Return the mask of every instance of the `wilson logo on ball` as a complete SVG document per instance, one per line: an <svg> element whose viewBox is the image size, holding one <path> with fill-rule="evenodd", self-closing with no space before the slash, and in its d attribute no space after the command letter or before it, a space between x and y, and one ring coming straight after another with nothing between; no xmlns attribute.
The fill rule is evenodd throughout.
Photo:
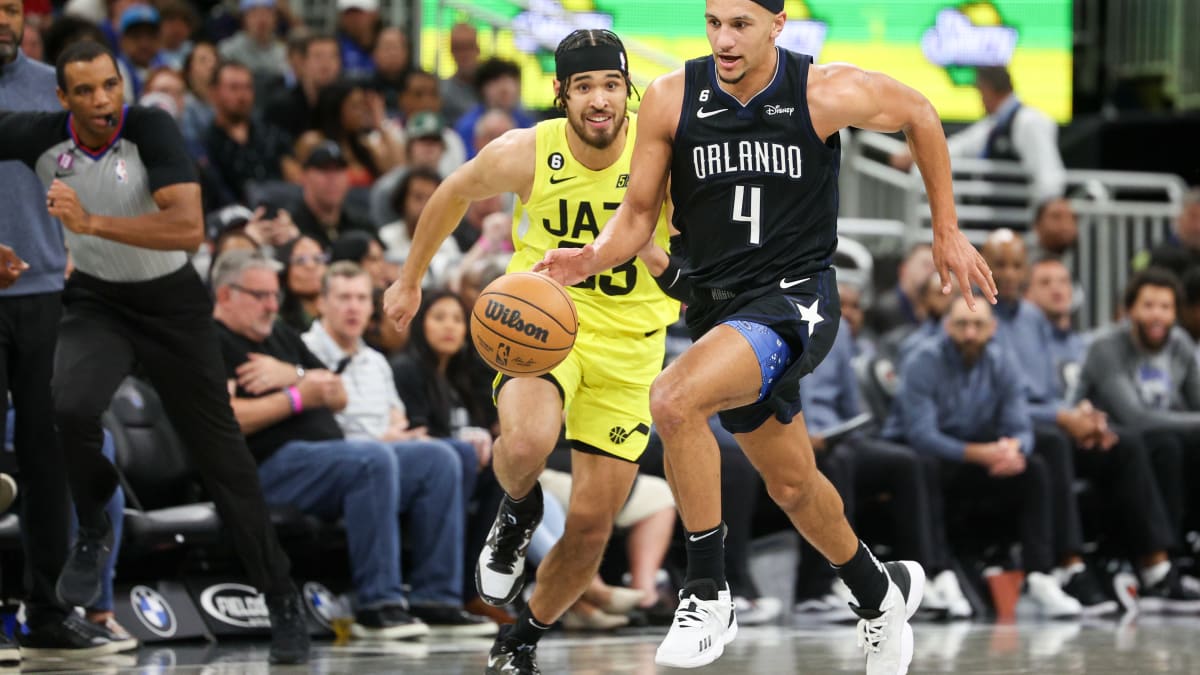
<svg viewBox="0 0 1200 675"><path fill-rule="evenodd" d="M546 343L549 336L549 331L533 323L522 319L520 311L511 309L496 300L488 299L485 314L486 318L541 342Z"/></svg>

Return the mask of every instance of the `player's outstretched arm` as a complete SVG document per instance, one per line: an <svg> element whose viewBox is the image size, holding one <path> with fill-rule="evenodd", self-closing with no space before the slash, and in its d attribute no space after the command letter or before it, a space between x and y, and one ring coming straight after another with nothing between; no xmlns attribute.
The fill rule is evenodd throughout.
<svg viewBox="0 0 1200 675"><path fill-rule="evenodd" d="M934 257L946 294L951 290L950 272L956 277L970 306L975 307L970 285L977 285L990 302L995 302L996 288L990 270L979 253L959 230L953 197L949 155L941 122L934 107L921 93L882 73L863 70L848 64L836 63L813 67L809 81L808 98L815 131L823 139L848 126L889 133L903 131L926 187L931 210L934 239Z"/></svg>
<svg viewBox="0 0 1200 675"><path fill-rule="evenodd" d="M536 159L536 131L532 129L517 129L506 133L481 149L477 156L457 169L440 184L428 201L416 226L408 256L398 279L386 292L384 298L384 312L403 331L420 305L420 286L432 259L443 243L455 230L472 202L507 192L517 193L523 200L528 198L532 185Z"/></svg>
<svg viewBox="0 0 1200 675"><path fill-rule="evenodd" d="M628 188L621 204L595 241L582 248L550 250L533 271L543 272L563 285L571 285L632 258L653 236L662 204L672 153L672 134L677 124L682 95L682 70L654 80L647 89L639 110L637 135L632 156Z"/></svg>

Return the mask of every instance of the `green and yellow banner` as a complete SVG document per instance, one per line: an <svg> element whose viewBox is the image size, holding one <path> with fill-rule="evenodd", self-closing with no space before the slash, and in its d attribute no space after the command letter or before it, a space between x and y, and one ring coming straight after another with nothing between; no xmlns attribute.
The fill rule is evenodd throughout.
<svg viewBox="0 0 1200 675"><path fill-rule="evenodd" d="M816 56L819 63L846 61L867 69L881 71L921 91L933 101L943 119L959 122L977 119L984 114L973 85L975 65L1008 65L1019 98L1063 123L1070 119L1072 94L1072 0L786 0L788 22L778 44ZM553 100L553 49L561 38L575 28L609 28L626 42L635 81L645 82L680 66L686 59L707 54L703 0L423 0L421 64L444 77L454 73L454 64L449 51L448 28L457 21L468 21L478 26L483 55L501 55L522 65L524 103L529 108L550 108Z"/></svg>

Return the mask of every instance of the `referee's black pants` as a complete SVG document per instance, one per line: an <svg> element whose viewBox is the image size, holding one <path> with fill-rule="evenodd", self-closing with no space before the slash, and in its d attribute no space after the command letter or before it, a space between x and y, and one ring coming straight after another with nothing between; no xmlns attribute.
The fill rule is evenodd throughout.
<svg viewBox="0 0 1200 675"><path fill-rule="evenodd" d="M101 453L102 437L101 416L123 378L138 365L158 393L170 421L186 448L237 550L252 584L263 593L282 593L290 591L289 564L270 522L254 462L232 411L210 297L190 263L166 276L145 282L111 283L76 271L67 284L54 367L53 391L54 409L79 522L96 526L118 482L116 471Z"/></svg>
<svg viewBox="0 0 1200 675"><path fill-rule="evenodd" d="M25 584L28 595L27 610L33 622L41 623L45 614L65 615L66 609L60 606L55 593L56 580L66 560L70 522L70 502L63 458L55 431L50 384L58 323L61 313L61 292L0 297L0 394L11 392L14 414L14 447L21 488L20 511L21 533L25 564ZM5 415L0 411L0 438L4 438Z"/></svg>

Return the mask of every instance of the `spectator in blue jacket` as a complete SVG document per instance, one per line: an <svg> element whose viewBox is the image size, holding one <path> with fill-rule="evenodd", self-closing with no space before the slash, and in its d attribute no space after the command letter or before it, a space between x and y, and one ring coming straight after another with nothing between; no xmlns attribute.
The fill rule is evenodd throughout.
<svg viewBox="0 0 1200 675"><path fill-rule="evenodd" d="M886 492L892 496L894 514L904 514L888 523L896 558L918 560L927 571L930 581L926 588L922 606L958 618L968 618L973 612L950 565L950 551L945 535L939 467L936 457L918 453L902 445L875 438L862 431L851 433L839 441L825 436L863 413L853 366L854 338L847 322L843 319L832 347L823 361L801 385L800 394L810 437L815 451L818 465L840 492L848 513L853 515L856 501ZM821 610L820 600L837 607L827 595L835 579L833 571L808 543L802 543L801 569L798 578L797 610ZM824 588L813 580L822 579Z"/></svg>

